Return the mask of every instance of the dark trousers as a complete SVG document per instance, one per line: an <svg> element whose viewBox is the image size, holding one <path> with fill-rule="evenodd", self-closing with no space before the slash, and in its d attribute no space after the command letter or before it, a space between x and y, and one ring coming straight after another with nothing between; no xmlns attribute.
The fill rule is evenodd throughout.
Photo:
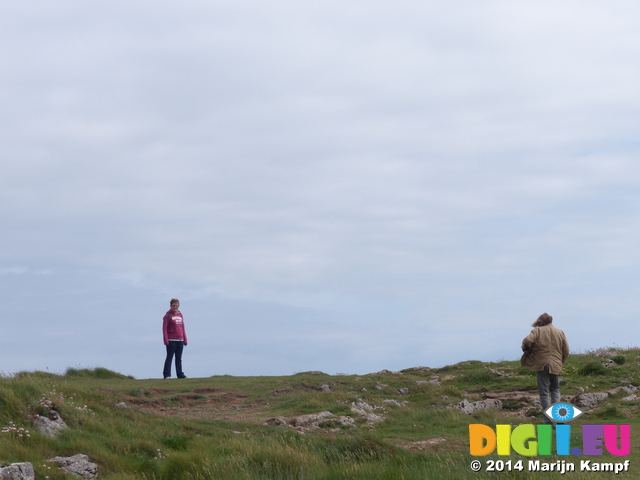
<svg viewBox="0 0 640 480"><path fill-rule="evenodd" d="M166 356L163 373L164 378L171 377L171 364L175 354L175 360L176 376L179 378L184 378L185 376L182 369L182 354L184 347L184 341L169 341L169 343L166 347Z"/></svg>

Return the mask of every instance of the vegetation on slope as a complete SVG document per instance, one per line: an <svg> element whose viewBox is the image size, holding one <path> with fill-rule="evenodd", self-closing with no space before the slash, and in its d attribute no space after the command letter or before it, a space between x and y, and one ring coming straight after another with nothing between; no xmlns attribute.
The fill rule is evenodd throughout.
<svg viewBox="0 0 640 480"><path fill-rule="evenodd" d="M417 369L365 375L328 375L312 371L284 377L218 377L178 380L137 380L106 369L69 369L63 376L42 372L23 372L0 380L0 464L28 461L34 465L37 479L69 478L47 459L84 453L98 464L101 479L419 479L538 478L540 472L474 473L469 467L468 424L541 423L541 413L517 400L504 402L504 410L485 410L467 416L451 406L465 399L472 401L509 393L536 394L535 376L512 361L492 363L469 361L438 369ZM606 391L622 385L640 386L640 349L607 349L569 357L561 387L563 395ZM631 478L639 476L638 434L640 401L622 401L623 394L614 395L573 423L628 423L632 425ZM355 427L326 422L301 432L291 427L265 424L268 419L278 417L287 419L324 411L355 420ZM53 439L42 435L32 428L34 414L47 415L50 409L56 409L70 427ZM351 408L354 402L363 402L374 407L385 418L376 424L359 417ZM593 478L593 473L567 473L568 478ZM599 368L604 360L611 360L610 366ZM330 391L318 390L321 385L329 385ZM409 389L405 396L396 392L403 388ZM514 461L524 458L514 453L511 457ZM605 453L606 461L619 461ZM438 378L440 385L425 382ZM123 401L127 408L115 406ZM521 417L533 413L535 418Z"/></svg>

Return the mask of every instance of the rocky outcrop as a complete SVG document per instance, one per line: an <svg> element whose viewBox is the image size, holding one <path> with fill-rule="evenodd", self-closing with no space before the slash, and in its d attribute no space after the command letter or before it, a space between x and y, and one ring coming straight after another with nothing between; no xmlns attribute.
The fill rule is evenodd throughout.
<svg viewBox="0 0 640 480"><path fill-rule="evenodd" d="M597 393L583 393L576 396L572 399L572 404L582 408L596 408L600 402L608 398L609 394L606 392L599 392Z"/></svg>
<svg viewBox="0 0 640 480"><path fill-rule="evenodd" d="M377 408L366 403L367 402L360 401L356 402L352 402L351 411L367 421L369 423L377 423L384 420L384 415L374 413Z"/></svg>
<svg viewBox="0 0 640 480"><path fill-rule="evenodd" d="M268 419L267 419L264 424L266 425L277 426L289 426L288 422L287 421L284 417L273 417Z"/></svg>
<svg viewBox="0 0 640 480"><path fill-rule="evenodd" d="M35 480L35 475L33 467L31 463L27 462L21 463L15 463L5 467L0 467L0 479L13 480Z"/></svg>
<svg viewBox="0 0 640 480"><path fill-rule="evenodd" d="M533 393L522 391L507 391L505 392L489 392L485 394L488 399L474 402L470 402L466 399L454 406L464 413L470 414L479 410L491 408L505 409L522 417L526 417L531 415L531 408L540 409L539 395ZM597 408L600 402L607 399L611 396L619 394L627 395L619 400L627 402L638 400L640 397L633 393L639 391L638 387L623 385L605 392L583 393L576 395L562 395L561 402L569 403L581 408L588 409ZM584 388L576 387L579 392L584 392ZM503 406L508 404L508 408Z"/></svg>
<svg viewBox="0 0 640 480"><path fill-rule="evenodd" d="M328 411L324 411L319 413L313 414L302 415L291 419L288 423L294 427L305 427L316 426L320 423L326 419L330 417L335 417L332 413Z"/></svg>
<svg viewBox="0 0 640 480"><path fill-rule="evenodd" d="M606 392L610 395L615 395L622 392L623 393L629 395L636 391L638 387L630 386L620 386Z"/></svg>
<svg viewBox="0 0 640 480"><path fill-rule="evenodd" d="M273 417L266 420L265 425L292 427L302 433L315 429L327 426L357 428L356 420L361 419L366 422L365 426L371 428L373 424L383 421L385 417L386 411L383 407L377 406L373 406L361 400L351 403L351 412L355 414L358 418L351 416L336 416L329 411L325 411L313 414L300 415L288 419L283 417ZM408 402L401 403L394 400L386 400L384 401L398 406L402 406Z"/></svg>
<svg viewBox="0 0 640 480"><path fill-rule="evenodd" d="M455 405L460 411L467 414L471 414L476 412L480 410L484 410L493 408L502 410L503 406L503 402L498 399L490 399L473 402L472 403L465 399L463 401Z"/></svg>
<svg viewBox="0 0 640 480"><path fill-rule="evenodd" d="M386 399L381 403L390 404L400 407L405 406L409 403L407 401L403 401L401 404L399 401L392 399Z"/></svg>
<svg viewBox="0 0 640 480"><path fill-rule="evenodd" d="M355 420L347 416L337 416L328 411L324 411L314 414L309 414L294 417L288 420L283 417L274 417L267 420L265 424L269 425L290 427L295 429L302 433L319 428L321 424L333 425L337 427L356 427Z"/></svg>
<svg viewBox="0 0 640 480"><path fill-rule="evenodd" d="M347 416L339 416L336 418L330 421L336 425L346 427L351 427L355 428L356 424L355 420L351 417Z"/></svg>
<svg viewBox="0 0 640 480"><path fill-rule="evenodd" d="M83 454L77 454L71 457L55 457L48 460L51 462L57 463L65 472L70 473L74 476L85 479L93 479L97 477L97 464L90 462L89 457Z"/></svg>
<svg viewBox="0 0 640 480"><path fill-rule="evenodd" d="M490 367L485 366L484 368L490 372L492 374L496 376L504 376L506 375L504 371L488 368Z"/></svg>
<svg viewBox="0 0 640 480"><path fill-rule="evenodd" d="M571 403L582 408L597 408L600 402L610 397L621 393L627 395L620 400L628 402L636 400L638 397L634 394L638 389L638 387L627 385L623 385L607 391L605 392L581 393L571 399Z"/></svg>
<svg viewBox="0 0 640 480"><path fill-rule="evenodd" d="M55 437L61 433L64 429L68 428L66 424L60 416L57 411L52 409L49 413L49 418L38 415L34 416L34 427L43 435L51 437Z"/></svg>

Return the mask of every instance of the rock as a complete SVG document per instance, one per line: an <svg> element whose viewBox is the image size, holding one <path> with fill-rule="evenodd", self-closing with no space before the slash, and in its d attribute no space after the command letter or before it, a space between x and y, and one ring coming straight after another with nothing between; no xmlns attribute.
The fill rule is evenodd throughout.
<svg viewBox="0 0 640 480"><path fill-rule="evenodd" d="M399 407L401 407L407 404L406 400L402 403L398 402L397 400L391 399L386 399L382 402L385 403L395 405Z"/></svg>
<svg viewBox="0 0 640 480"><path fill-rule="evenodd" d="M621 401L628 402L634 401L638 400L638 397L634 394L631 395L623 398L622 397Z"/></svg>
<svg viewBox="0 0 640 480"><path fill-rule="evenodd" d="M352 406L365 410L372 411L376 408L375 407L361 400L357 402L352 402Z"/></svg>
<svg viewBox="0 0 640 480"><path fill-rule="evenodd" d="M282 417L273 417L268 419L265 423L266 425L279 426L287 426L289 425L287 421Z"/></svg>
<svg viewBox="0 0 640 480"><path fill-rule="evenodd" d="M391 371L387 369L383 369L383 370L374 373L371 375L380 374L389 374L398 375L402 375L402 373L400 372L395 371Z"/></svg>
<svg viewBox="0 0 640 480"><path fill-rule="evenodd" d="M63 470L72 474L80 478L89 479L97 478L97 464L90 462L89 457L83 454L77 454L71 457L55 457L48 460L51 462L58 463Z"/></svg>
<svg viewBox="0 0 640 480"><path fill-rule="evenodd" d="M409 389L407 388L401 388L396 391L396 394L401 395L408 395L409 393Z"/></svg>
<svg viewBox="0 0 640 480"><path fill-rule="evenodd" d="M608 398L609 394L605 392L601 392L597 393L585 393L577 395L573 398L571 403L579 407L586 408L596 408L599 402Z"/></svg>
<svg viewBox="0 0 640 480"><path fill-rule="evenodd" d="M128 407L125 402L119 402L114 405L114 407L120 409L124 409L128 408Z"/></svg>
<svg viewBox="0 0 640 480"><path fill-rule="evenodd" d="M407 369L406 370L406 371L410 371L423 372L430 371L431 369L430 367L422 366L418 366L416 367L411 367Z"/></svg>
<svg viewBox="0 0 640 480"><path fill-rule="evenodd" d="M370 423L377 423L384 420L384 416L373 413L374 407L364 402L353 402L351 407L351 411L355 413L359 416L363 418Z"/></svg>
<svg viewBox="0 0 640 480"><path fill-rule="evenodd" d="M503 405L499 399L490 399L478 401L471 403L464 399L463 401L455 405L456 407L464 413L471 414L477 411L491 408L502 409Z"/></svg>
<svg viewBox="0 0 640 480"><path fill-rule="evenodd" d="M622 392L628 395L632 394L636 389L635 387L621 386L608 391L606 392L610 395L614 395L620 392Z"/></svg>
<svg viewBox="0 0 640 480"><path fill-rule="evenodd" d="M433 438L426 440L413 442L403 447L409 450L416 451L425 451L438 444L446 442L446 438Z"/></svg>
<svg viewBox="0 0 640 480"><path fill-rule="evenodd" d="M375 388L377 390L382 390L385 388L381 385L376 385Z"/></svg>
<svg viewBox="0 0 640 480"><path fill-rule="evenodd" d="M361 413L361 417L365 419L367 422L372 423L378 423L384 420L384 417L373 413L366 412L362 414Z"/></svg>
<svg viewBox="0 0 640 480"><path fill-rule="evenodd" d="M294 428L300 433L304 433L309 430L319 428L319 423L323 422L330 423L340 426L356 427L354 419L347 416L341 416L335 417L329 410L315 414L311 414L295 417L288 421L282 417L275 417L268 419L264 425L283 426Z"/></svg>
<svg viewBox="0 0 640 480"><path fill-rule="evenodd" d="M440 386L441 384L439 380L435 379L431 380L424 380L416 381L416 384L419 385L431 385Z"/></svg>
<svg viewBox="0 0 640 480"><path fill-rule="evenodd" d="M318 423L323 421L326 419L334 416L330 411L325 411L315 414L309 414L295 417L288 423L294 427L302 427L317 426Z"/></svg>
<svg viewBox="0 0 640 480"><path fill-rule="evenodd" d="M6 467L0 467L0 479L13 480L35 480L35 473L32 464L28 462L24 462L22 463L15 463L10 465Z"/></svg>
<svg viewBox="0 0 640 480"><path fill-rule="evenodd" d="M34 425L37 431L46 436L55 437L61 432L68 427L60 416L57 411L51 410L49 414L50 418L45 417L38 415L35 416L34 421Z"/></svg>
<svg viewBox="0 0 640 480"><path fill-rule="evenodd" d="M332 391L329 385L325 384L324 384L317 388L321 391L326 392Z"/></svg>
<svg viewBox="0 0 640 480"><path fill-rule="evenodd" d="M355 420L351 417L345 416L340 416L333 420L329 420L336 424L342 426L351 427L355 428L356 426Z"/></svg>

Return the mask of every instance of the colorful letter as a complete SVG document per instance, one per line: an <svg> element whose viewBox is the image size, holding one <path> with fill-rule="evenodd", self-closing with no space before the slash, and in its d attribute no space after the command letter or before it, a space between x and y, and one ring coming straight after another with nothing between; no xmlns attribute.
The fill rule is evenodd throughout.
<svg viewBox="0 0 640 480"><path fill-rule="evenodd" d="M516 427L512 433L511 441L513 449L518 453L525 456L533 456L537 454L536 430L534 425L528 424L524 424Z"/></svg>
<svg viewBox="0 0 640 480"><path fill-rule="evenodd" d="M470 444L470 454L473 456L484 456L493 452L496 446L496 434L491 428L483 424L469 424Z"/></svg>
<svg viewBox="0 0 640 480"><path fill-rule="evenodd" d="M496 425L497 445L497 455L510 455L511 451L511 425Z"/></svg>
<svg viewBox="0 0 640 480"><path fill-rule="evenodd" d="M602 455L603 453L602 448L601 450L603 435L603 425L582 425L583 437L583 455Z"/></svg>
<svg viewBox="0 0 640 480"><path fill-rule="evenodd" d="M538 455L551 455L552 435L552 426L548 424L543 425L537 425L538 443Z"/></svg>
<svg viewBox="0 0 640 480"><path fill-rule="evenodd" d="M618 448L617 439L616 425L604 425L604 441L607 451L614 456L625 456L630 455L630 425L620 425L620 448Z"/></svg>
<svg viewBox="0 0 640 480"><path fill-rule="evenodd" d="M556 451L557 455L570 455L570 448L571 426L564 424L556 424Z"/></svg>

